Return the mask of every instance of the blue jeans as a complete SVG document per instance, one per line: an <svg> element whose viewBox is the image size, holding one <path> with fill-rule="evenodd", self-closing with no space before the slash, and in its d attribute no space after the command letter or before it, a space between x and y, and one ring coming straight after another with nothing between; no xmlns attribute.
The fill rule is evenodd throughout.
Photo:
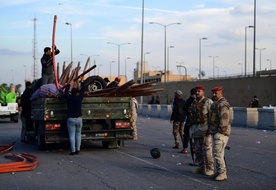
<svg viewBox="0 0 276 190"><path fill-rule="evenodd" d="M71 149L71 153L72 152L80 151L81 141L81 134L83 123L82 118L68 118L67 121L67 126L69 137Z"/></svg>

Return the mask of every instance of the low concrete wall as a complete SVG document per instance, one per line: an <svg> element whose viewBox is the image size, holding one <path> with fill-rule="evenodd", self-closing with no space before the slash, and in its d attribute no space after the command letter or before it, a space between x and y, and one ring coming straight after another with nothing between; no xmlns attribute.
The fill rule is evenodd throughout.
<svg viewBox="0 0 276 190"><path fill-rule="evenodd" d="M274 130L276 129L276 109L251 108L247 108L233 107L230 111L230 120L233 126L242 127L257 127L255 128ZM138 113L138 115L142 116L158 118L169 120L172 112L172 105L164 105L166 104L159 105L139 104Z"/></svg>
<svg viewBox="0 0 276 190"><path fill-rule="evenodd" d="M276 109L258 109L259 116L258 125L259 128L265 128L269 129L273 128L272 129L276 127Z"/></svg>

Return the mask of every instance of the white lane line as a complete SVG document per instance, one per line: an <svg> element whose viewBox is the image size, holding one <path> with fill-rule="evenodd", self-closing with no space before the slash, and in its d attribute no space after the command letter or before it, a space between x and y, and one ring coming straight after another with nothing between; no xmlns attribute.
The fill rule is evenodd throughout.
<svg viewBox="0 0 276 190"><path fill-rule="evenodd" d="M180 174L176 172L174 172L174 171L159 165L157 165L155 164L140 158L134 156L118 150L114 149L113 150L119 153L132 158L145 163L153 166L164 170L175 174ZM212 187L212 188L216 189L219 187L214 186L211 184L206 183L200 180L193 178L189 177L191 176L183 175L184 176L191 180L195 182L197 182L204 185Z"/></svg>

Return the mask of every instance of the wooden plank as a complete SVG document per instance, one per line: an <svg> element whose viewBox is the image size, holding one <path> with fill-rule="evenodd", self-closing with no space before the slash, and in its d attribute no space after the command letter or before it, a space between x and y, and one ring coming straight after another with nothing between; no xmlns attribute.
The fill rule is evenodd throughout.
<svg viewBox="0 0 276 190"><path fill-rule="evenodd" d="M121 86L118 87L114 90L104 96L104 97L108 97L117 96L117 94L119 94L123 92L129 87L135 83L133 80L131 80Z"/></svg>

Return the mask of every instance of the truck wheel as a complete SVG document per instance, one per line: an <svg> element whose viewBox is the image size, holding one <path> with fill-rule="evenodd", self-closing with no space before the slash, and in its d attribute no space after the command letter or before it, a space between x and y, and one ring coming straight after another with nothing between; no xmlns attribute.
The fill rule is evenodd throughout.
<svg viewBox="0 0 276 190"><path fill-rule="evenodd" d="M13 116L11 120L12 121L15 123L18 123L18 116Z"/></svg>
<svg viewBox="0 0 276 190"><path fill-rule="evenodd" d="M86 91L90 92L100 90L105 88L106 86L106 81L105 83L104 79L99 76L92 76L88 77L84 82L84 85L86 89Z"/></svg>
<svg viewBox="0 0 276 190"><path fill-rule="evenodd" d="M41 134L38 134L37 137L37 141L38 149L41 150L45 150L46 149L45 136Z"/></svg>
<svg viewBox="0 0 276 190"><path fill-rule="evenodd" d="M112 141L102 141L102 144L105 149L115 149L119 148L118 141L116 140Z"/></svg>

